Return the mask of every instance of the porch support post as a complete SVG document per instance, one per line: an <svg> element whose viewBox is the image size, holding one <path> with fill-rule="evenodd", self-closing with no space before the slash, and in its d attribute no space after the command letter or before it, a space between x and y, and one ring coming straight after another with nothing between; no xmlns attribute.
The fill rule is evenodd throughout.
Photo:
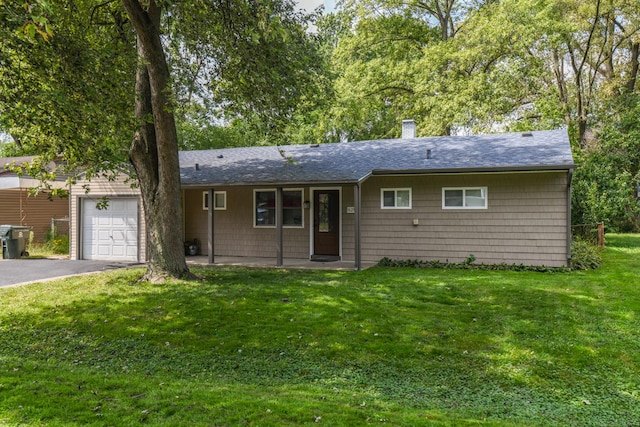
<svg viewBox="0 0 640 427"><path fill-rule="evenodd" d="M213 265L214 261L214 206L215 202L214 197L214 189L210 188L208 192L208 239L207 237L208 245L208 263Z"/></svg>
<svg viewBox="0 0 640 427"><path fill-rule="evenodd" d="M276 246L277 256L276 265L279 267L283 266L283 191L282 187L277 187L276 194Z"/></svg>
<svg viewBox="0 0 640 427"><path fill-rule="evenodd" d="M354 203L355 207L354 226L354 231L355 235L354 238L355 246L354 250L355 260L355 270L357 271L361 269L361 252L360 229L361 215L360 217L361 209L361 191L360 184L358 183L354 185Z"/></svg>

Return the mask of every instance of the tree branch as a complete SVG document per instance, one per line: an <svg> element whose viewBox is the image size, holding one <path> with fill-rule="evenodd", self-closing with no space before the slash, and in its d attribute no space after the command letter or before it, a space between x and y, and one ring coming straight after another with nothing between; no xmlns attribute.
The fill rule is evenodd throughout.
<svg viewBox="0 0 640 427"><path fill-rule="evenodd" d="M600 7L601 1L597 0L596 5L596 10L593 23L590 30L588 38L586 42L586 46L580 65L578 70L574 70L578 73L581 73L588 56L589 51L591 47L591 42L594 35L600 14Z"/></svg>
<svg viewBox="0 0 640 427"><path fill-rule="evenodd" d="M90 24L93 24L94 22L94 16L98 9L99 9L117 1L118 0L108 0L104 2L93 7L91 12L90 19Z"/></svg>

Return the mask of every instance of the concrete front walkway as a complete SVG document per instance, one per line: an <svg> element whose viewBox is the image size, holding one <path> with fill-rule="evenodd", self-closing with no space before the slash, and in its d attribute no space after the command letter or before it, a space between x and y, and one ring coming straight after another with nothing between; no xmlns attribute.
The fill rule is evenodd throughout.
<svg viewBox="0 0 640 427"><path fill-rule="evenodd" d="M355 263L352 261L332 261L328 262L318 261L312 261L308 259L304 259L284 258L282 267L277 267L275 258L259 257L229 257L219 256L215 257L215 264L208 264L208 256L186 256L187 264L193 265L214 266L239 266L269 268L313 269L349 271L355 270ZM371 267L376 264L370 263L363 263L362 270Z"/></svg>

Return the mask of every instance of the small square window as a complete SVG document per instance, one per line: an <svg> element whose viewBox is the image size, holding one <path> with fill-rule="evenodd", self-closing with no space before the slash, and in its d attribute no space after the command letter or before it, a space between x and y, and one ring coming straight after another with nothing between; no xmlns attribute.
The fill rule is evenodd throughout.
<svg viewBox="0 0 640 427"><path fill-rule="evenodd" d="M398 189L381 189L381 209L411 209L412 200L410 188L400 188Z"/></svg>
<svg viewBox="0 0 640 427"><path fill-rule="evenodd" d="M444 209L486 209L488 201L487 196L487 187L471 187L469 188L442 188L442 207Z"/></svg>
<svg viewBox="0 0 640 427"><path fill-rule="evenodd" d="M226 191L214 191L214 210L226 210ZM203 210L208 210L209 204L208 196L209 192L205 191L203 194Z"/></svg>
<svg viewBox="0 0 640 427"><path fill-rule="evenodd" d="M226 210L226 192L214 192L214 210Z"/></svg>

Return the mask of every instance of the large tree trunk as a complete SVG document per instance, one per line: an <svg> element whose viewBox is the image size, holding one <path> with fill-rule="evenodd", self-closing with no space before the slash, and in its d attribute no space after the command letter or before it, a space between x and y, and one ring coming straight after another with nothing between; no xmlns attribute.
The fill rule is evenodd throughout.
<svg viewBox="0 0 640 427"><path fill-rule="evenodd" d="M147 232L148 268L144 279L153 282L163 281L170 277L182 277L189 274L185 259L182 238L182 213L177 135L171 103L170 75L160 38L160 10L153 0L145 11L137 0L123 0L126 9L137 35L138 53L140 62L136 76L136 106L135 111L139 126L130 150L130 159L137 173L144 207Z"/></svg>
<svg viewBox="0 0 640 427"><path fill-rule="evenodd" d="M626 92L630 93L634 92L636 84L637 77L639 72L640 64L640 43L630 43L631 58L630 71L629 75L627 79L627 83L625 84Z"/></svg>

